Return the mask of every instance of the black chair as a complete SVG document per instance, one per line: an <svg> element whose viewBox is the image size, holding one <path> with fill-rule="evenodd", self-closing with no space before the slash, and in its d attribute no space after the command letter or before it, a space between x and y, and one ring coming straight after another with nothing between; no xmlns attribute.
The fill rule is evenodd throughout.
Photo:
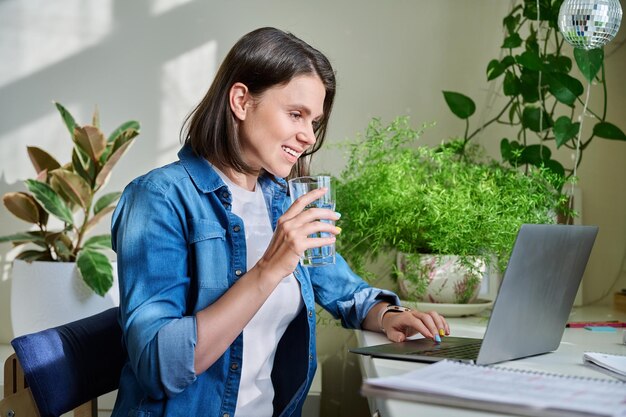
<svg viewBox="0 0 626 417"><path fill-rule="evenodd" d="M5 393L0 405L0 416L28 417L32 416L57 417L64 413L74 410L74 417L97 417L97 397L117 389L121 371L126 355L122 343L122 333L117 320L118 308L112 308L101 313L57 327L18 337L11 341L15 354L8 358L5 364Z"/></svg>

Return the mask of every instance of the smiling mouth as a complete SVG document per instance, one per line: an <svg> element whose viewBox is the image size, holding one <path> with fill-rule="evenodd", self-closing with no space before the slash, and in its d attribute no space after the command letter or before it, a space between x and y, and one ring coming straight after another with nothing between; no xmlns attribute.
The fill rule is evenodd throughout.
<svg viewBox="0 0 626 417"><path fill-rule="evenodd" d="M282 146L282 149L287 153L295 157L295 158L299 158L301 154L301 152L298 152L291 148L284 146Z"/></svg>

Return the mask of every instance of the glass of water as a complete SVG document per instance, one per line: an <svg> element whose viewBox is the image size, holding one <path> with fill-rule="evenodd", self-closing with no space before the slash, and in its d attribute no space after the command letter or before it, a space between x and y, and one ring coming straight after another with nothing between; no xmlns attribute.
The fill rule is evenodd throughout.
<svg viewBox="0 0 626 417"><path fill-rule="evenodd" d="M331 176L320 176L311 176L299 177L289 180L289 188L292 203L301 196L316 189L325 187L329 190L319 199L314 201L305 207L307 208L325 208L335 211L335 199L334 190L331 185ZM301 265L306 266L321 266L335 263L335 245L333 244L315 248L307 249L300 261ZM325 232L319 232L309 236L313 238L320 237L329 237L333 234ZM320 220L323 222L334 224L333 220Z"/></svg>

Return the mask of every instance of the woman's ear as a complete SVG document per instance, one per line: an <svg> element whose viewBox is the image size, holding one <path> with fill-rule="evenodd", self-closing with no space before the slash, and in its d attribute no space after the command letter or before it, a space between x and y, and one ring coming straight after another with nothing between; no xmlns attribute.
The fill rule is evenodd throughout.
<svg viewBox="0 0 626 417"><path fill-rule="evenodd" d="M235 116L240 120L244 120L246 116L247 109L249 105L251 98L249 94L247 86L243 83L237 82L230 88L229 95L229 103L232 111Z"/></svg>

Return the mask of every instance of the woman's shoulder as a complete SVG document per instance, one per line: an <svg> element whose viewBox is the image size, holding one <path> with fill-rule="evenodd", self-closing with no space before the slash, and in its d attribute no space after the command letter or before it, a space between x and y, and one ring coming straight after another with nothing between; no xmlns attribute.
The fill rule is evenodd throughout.
<svg viewBox="0 0 626 417"><path fill-rule="evenodd" d="M124 195L147 195L160 196L167 199L177 196L189 195L195 188L189 175L180 162L180 160L151 170L134 179L124 188Z"/></svg>
<svg viewBox="0 0 626 417"><path fill-rule="evenodd" d="M189 178L189 177L186 171L182 166L179 161L177 161L166 165L153 169L142 175L134 179L131 184L141 188L141 187L145 187L158 189L165 191L174 185Z"/></svg>

